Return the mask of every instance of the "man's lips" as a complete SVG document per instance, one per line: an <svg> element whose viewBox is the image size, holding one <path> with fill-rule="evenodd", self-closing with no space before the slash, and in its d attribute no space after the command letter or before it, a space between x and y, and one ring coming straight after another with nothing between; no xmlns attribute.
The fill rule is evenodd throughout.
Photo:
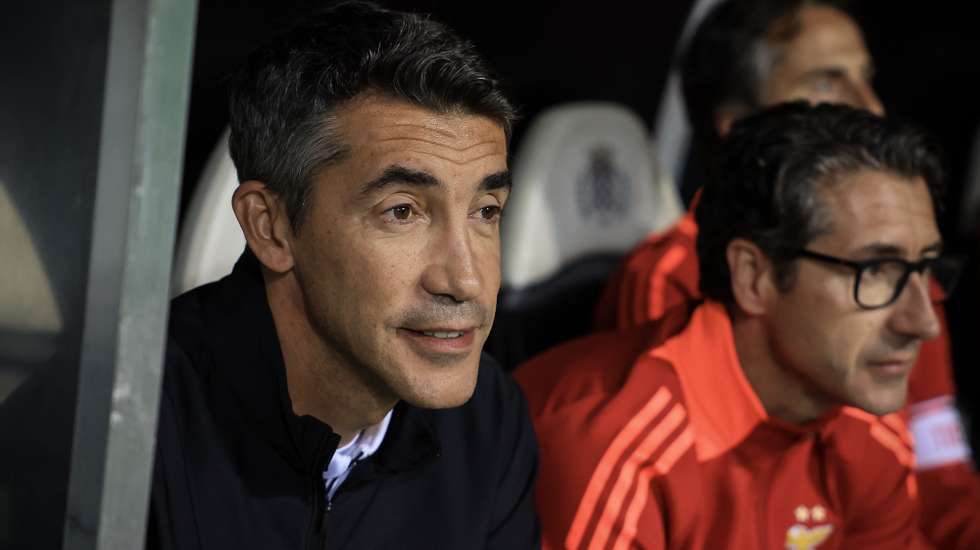
<svg viewBox="0 0 980 550"><path fill-rule="evenodd" d="M915 363L915 357L893 357L884 359L869 361L868 364L876 372L888 375L903 375L912 369Z"/></svg>
<svg viewBox="0 0 980 550"><path fill-rule="evenodd" d="M403 327L398 329L399 334L405 335L412 344L429 353L458 353L467 351L472 347L474 340L474 335L476 331L474 327L446 327L412 328Z"/></svg>

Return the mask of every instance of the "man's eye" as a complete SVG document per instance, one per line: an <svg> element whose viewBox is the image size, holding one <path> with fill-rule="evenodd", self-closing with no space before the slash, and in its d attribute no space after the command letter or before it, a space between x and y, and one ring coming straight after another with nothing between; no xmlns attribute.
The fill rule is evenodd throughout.
<svg viewBox="0 0 980 550"><path fill-rule="evenodd" d="M891 282L895 282L901 279L906 272L906 265L904 262L892 260L882 260L870 264L866 267L864 277L867 278L874 278L884 280Z"/></svg>
<svg viewBox="0 0 980 550"><path fill-rule="evenodd" d="M872 275L879 275L882 273L884 263L880 262L869 263L865 270Z"/></svg>
<svg viewBox="0 0 980 550"><path fill-rule="evenodd" d="M409 221L415 214L415 213L411 205L405 204L401 204L388 209L385 213L386 217L389 217L394 220L399 221Z"/></svg>
<svg viewBox="0 0 980 550"><path fill-rule="evenodd" d="M828 93L833 92L836 88L837 83L835 79L828 77L818 78L813 84L813 87L816 92L821 93Z"/></svg>
<svg viewBox="0 0 980 550"><path fill-rule="evenodd" d="M499 217L501 211L501 207L494 205L490 206L485 206L480 209L480 217L485 220L493 220Z"/></svg>

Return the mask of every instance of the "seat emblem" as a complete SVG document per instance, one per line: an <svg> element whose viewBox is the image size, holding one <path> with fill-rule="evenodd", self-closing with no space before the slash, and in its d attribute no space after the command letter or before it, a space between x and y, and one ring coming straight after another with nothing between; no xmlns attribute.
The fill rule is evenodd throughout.
<svg viewBox="0 0 980 550"><path fill-rule="evenodd" d="M576 184L576 192L579 211L585 220L594 220L599 226L607 226L625 217L629 209L631 189L629 178L614 161L613 151L607 147L599 146L589 151L589 160L585 171L578 176Z"/></svg>

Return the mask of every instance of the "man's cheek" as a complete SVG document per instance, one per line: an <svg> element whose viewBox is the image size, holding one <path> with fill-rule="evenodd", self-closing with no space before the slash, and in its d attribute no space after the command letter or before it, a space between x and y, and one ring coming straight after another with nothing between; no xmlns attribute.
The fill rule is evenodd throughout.
<svg viewBox="0 0 980 550"><path fill-rule="evenodd" d="M501 260L499 240L495 240L487 243L482 247L475 251L483 280L489 283L495 283L499 285L501 274Z"/></svg>
<svg viewBox="0 0 980 550"><path fill-rule="evenodd" d="M841 361L852 369L857 368L866 362L876 346L877 337L873 330L862 323L851 324L841 323L835 329L834 339L831 343Z"/></svg>

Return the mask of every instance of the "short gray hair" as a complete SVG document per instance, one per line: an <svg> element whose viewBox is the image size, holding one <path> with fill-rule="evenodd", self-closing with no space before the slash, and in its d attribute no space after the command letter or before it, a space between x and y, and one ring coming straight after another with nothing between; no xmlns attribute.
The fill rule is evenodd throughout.
<svg viewBox="0 0 980 550"><path fill-rule="evenodd" d="M346 2L305 18L301 24L254 52L232 82L230 98L230 150L240 181L258 180L282 196L294 231L302 225L313 177L325 167L342 159L349 151L336 132L337 110L352 100L370 92L399 99L442 113L465 113L485 116L499 123L509 138L516 112L487 63L479 56L472 45L443 25L423 16L383 9L368 2Z"/></svg>

